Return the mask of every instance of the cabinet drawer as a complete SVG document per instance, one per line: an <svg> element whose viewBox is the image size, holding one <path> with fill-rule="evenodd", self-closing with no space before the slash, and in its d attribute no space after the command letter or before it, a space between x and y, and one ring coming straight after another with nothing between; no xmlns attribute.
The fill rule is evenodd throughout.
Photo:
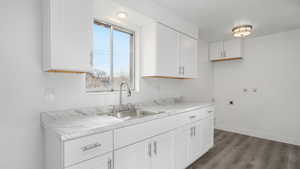
<svg viewBox="0 0 300 169"><path fill-rule="evenodd" d="M112 169L113 165L112 153L109 153L100 157L94 158L90 160L86 161L83 162L67 168L68 169Z"/></svg>
<svg viewBox="0 0 300 169"><path fill-rule="evenodd" d="M136 143L137 142L154 136L171 130L174 129L180 125L184 123L184 119L181 119L178 115L176 116L172 116L165 118L155 120L144 123L126 127L115 130L115 148L120 148L130 144Z"/></svg>
<svg viewBox="0 0 300 169"><path fill-rule="evenodd" d="M151 121L144 123L126 127L115 130L114 136L115 140L115 148L120 148L130 144L136 143L137 142L154 136L168 131L179 127L189 123L204 119L210 116L211 114L210 108L208 107L209 108L204 108L195 110L164 118Z"/></svg>
<svg viewBox="0 0 300 169"><path fill-rule="evenodd" d="M193 122L195 122L206 118L212 115L213 111L213 107L205 107L207 108L203 108L191 111L184 114L183 117L188 123Z"/></svg>
<svg viewBox="0 0 300 169"><path fill-rule="evenodd" d="M113 138L112 131L103 133L80 138L74 140L66 141L64 144L64 166L66 167L71 165L75 163L81 162L81 161L89 159L102 154L112 151L113 147Z"/></svg>

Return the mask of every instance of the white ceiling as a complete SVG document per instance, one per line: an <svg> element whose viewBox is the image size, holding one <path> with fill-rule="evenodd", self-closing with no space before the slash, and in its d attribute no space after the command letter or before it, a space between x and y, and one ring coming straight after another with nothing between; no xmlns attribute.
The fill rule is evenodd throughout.
<svg viewBox="0 0 300 169"><path fill-rule="evenodd" d="M200 29L200 34L202 38L208 41L215 41L225 39L232 39L231 30L233 26L241 24L252 24L254 27L253 36L258 36L300 28L300 0L151 0L161 5L172 10L177 14L198 25Z"/></svg>

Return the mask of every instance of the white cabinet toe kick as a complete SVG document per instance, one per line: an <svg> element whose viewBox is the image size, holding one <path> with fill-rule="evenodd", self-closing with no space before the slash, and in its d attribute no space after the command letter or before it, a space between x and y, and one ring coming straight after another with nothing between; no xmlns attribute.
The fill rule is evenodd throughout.
<svg viewBox="0 0 300 169"><path fill-rule="evenodd" d="M99 133L70 140L64 141L59 138L50 129L45 129L45 137L46 169L183 169L187 167L192 163L199 158L213 147L214 123L214 108L211 106L202 108L145 122L111 130L103 133Z"/></svg>

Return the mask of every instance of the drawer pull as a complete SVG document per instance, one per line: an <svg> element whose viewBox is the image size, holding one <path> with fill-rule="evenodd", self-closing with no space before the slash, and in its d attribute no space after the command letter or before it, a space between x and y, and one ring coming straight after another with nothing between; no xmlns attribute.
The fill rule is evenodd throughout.
<svg viewBox="0 0 300 169"><path fill-rule="evenodd" d="M112 169L112 161L109 157L108 162L108 169Z"/></svg>
<svg viewBox="0 0 300 169"><path fill-rule="evenodd" d="M152 146L150 142L148 145L148 154L150 158L152 155Z"/></svg>
<svg viewBox="0 0 300 169"><path fill-rule="evenodd" d="M188 118L192 119L196 118L196 116L191 116Z"/></svg>
<svg viewBox="0 0 300 169"><path fill-rule="evenodd" d="M154 146L154 154L157 155L157 142L155 140L153 144Z"/></svg>
<svg viewBox="0 0 300 169"><path fill-rule="evenodd" d="M81 148L82 151L86 151L97 148L97 147L101 147L102 145L99 143L95 143L93 144L92 144L85 146Z"/></svg>
<svg viewBox="0 0 300 169"><path fill-rule="evenodd" d="M214 111L209 110L211 111L208 111L208 113L212 113Z"/></svg>
<svg viewBox="0 0 300 169"><path fill-rule="evenodd" d="M193 127L193 136L196 136L196 127Z"/></svg>

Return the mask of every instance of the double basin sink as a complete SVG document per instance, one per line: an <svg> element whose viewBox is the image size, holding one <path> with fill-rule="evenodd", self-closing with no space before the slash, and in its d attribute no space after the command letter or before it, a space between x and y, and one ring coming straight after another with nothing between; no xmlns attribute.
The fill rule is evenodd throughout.
<svg viewBox="0 0 300 169"><path fill-rule="evenodd" d="M162 113L163 112L154 112L138 109L134 106L126 106L122 108L117 108L117 110L114 110L110 113L105 114L119 119L125 120L129 120L134 119L141 118Z"/></svg>
<svg viewBox="0 0 300 169"><path fill-rule="evenodd" d="M110 113L107 115L115 117L119 119L126 119L124 120L129 119L127 120L131 119L142 118L148 116L154 115L158 113L156 113L147 111L140 110L134 111L130 111L126 110L128 111L123 111L112 113Z"/></svg>

